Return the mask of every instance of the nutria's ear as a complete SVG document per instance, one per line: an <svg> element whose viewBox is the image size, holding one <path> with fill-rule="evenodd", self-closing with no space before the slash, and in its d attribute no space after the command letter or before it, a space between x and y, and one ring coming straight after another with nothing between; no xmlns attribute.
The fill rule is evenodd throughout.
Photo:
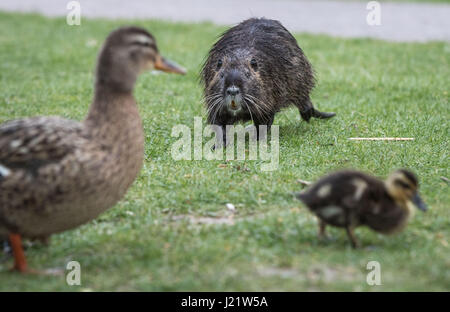
<svg viewBox="0 0 450 312"><path fill-rule="evenodd" d="M158 55L156 59L154 68L157 70L164 71L164 72L182 74L186 74L186 70L177 64L176 63L164 58L164 57Z"/></svg>

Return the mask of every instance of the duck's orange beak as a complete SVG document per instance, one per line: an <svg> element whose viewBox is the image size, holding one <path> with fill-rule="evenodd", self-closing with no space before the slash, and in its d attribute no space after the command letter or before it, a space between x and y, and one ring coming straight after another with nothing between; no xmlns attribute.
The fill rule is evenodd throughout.
<svg viewBox="0 0 450 312"><path fill-rule="evenodd" d="M177 64L171 61L166 59L163 57L158 55L154 66L155 69L158 70L170 73L182 74L186 74L186 70Z"/></svg>

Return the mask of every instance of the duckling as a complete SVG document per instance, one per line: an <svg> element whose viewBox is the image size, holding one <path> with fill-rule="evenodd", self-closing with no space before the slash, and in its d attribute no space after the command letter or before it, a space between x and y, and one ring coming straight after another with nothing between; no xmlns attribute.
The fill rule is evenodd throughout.
<svg viewBox="0 0 450 312"><path fill-rule="evenodd" d="M139 74L146 70L154 69L172 73L184 74L185 70L160 55L154 37L144 29L133 27L123 27L112 32L107 38L99 54L96 71L95 92L87 117L83 122L72 121L57 117L37 117L11 121L0 125L0 238L9 238L14 257L14 270L21 272L29 272L21 242L22 238L45 240L53 234L72 229L93 219L116 203L123 197L141 169L144 153L144 133L136 102L133 96L134 85Z"/></svg>
<svg viewBox="0 0 450 312"><path fill-rule="evenodd" d="M301 201L319 218L319 237L324 237L326 225L346 228L347 234L354 248L360 246L353 231L356 227L365 225L375 231L385 234L397 233L403 229L414 214L414 205L422 211L428 210L418 193L418 180L414 173L401 169L393 172L384 183L376 178L360 172L347 170L336 172L322 178L303 192L295 195Z"/></svg>

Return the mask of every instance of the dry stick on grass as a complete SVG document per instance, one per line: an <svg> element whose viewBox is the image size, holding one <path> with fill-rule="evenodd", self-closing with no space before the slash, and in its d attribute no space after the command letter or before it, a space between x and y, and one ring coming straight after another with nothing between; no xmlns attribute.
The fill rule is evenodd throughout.
<svg viewBox="0 0 450 312"><path fill-rule="evenodd" d="M349 138L349 140L358 141L411 141L415 139L413 138L401 138L389 137L371 138L362 138L356 137L358 138Z"/></svg>
<svg viewBox="0 0 450 312"><path fill-rule="evenodd" d="M447 178L443 176L439 177L444 181L448 183L450 183L450 179Z"/></svg>

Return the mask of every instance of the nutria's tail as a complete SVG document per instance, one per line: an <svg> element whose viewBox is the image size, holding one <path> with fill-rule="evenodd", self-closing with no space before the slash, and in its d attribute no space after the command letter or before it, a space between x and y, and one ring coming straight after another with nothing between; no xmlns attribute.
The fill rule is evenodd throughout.
<svg viewBox="0 0 450 312"><path fill-rule="evenodd" d="M325 119L333 117L336 115L334 112L329 112L331 113L325 112L321 112L317 110L313 107L311 106L310 108L305 111L301 111L300 114L302 118L303 119L308 122L309 122L310 118L312 117L321 119Z"/></svg>
<svg viewBox="0 0 450 312"><path fill-rule="evenodd" d="M325 119L333 117L337 114L333 112L321 112L313 108L313 117L321 119Z"/></svg>

